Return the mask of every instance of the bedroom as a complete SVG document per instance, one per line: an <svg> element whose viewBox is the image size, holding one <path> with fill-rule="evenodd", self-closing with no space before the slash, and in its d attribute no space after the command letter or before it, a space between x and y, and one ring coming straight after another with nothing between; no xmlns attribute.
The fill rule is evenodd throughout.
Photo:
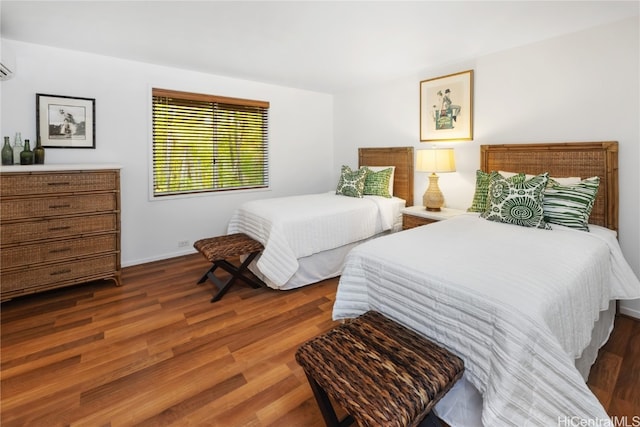
<svg viewBox="0 0 640 427"><path fill-rule="evenodd" d="M418 81L467 69L475 69L475 141L451 144L456 150L458 173L441 176L440 184L450 206L464 208L472 197L473 174L479 162L479 144L488 143L618 140L620 147L620 245L636 274L640 274L640 241L638 173L638 23L636 16L518 47L488 52L447 64L424 68L383 83L332 93L258 82L222 73L208 74L73 50L5 38L3 25L2 49L15 52L17 69L14 79L2 83L2 135L12 135L21 129L24 137L35 128L34 93L39 92L97 98L98 133L96 150L47 150L48 163L105 161L122 164L122 263L126 267L192 252L178 247L178 243L223 233L234 208L244 201L267 195L263 193L240 193L156 202L149 200L148 175L149 136L148 97L151 85L168 86L179 90L206 91L222 95L268 100L273 104L270 151L273 166L269 197L318 191L334 186L341 164L356 164L358 146L413 146L420 149L417 133ZM640 301L622 303L622 311L640 318ZM426 185L426 175L415 174L415 194L422 194ZM309 173L309 164L317 165L313 173Z"/></svg>

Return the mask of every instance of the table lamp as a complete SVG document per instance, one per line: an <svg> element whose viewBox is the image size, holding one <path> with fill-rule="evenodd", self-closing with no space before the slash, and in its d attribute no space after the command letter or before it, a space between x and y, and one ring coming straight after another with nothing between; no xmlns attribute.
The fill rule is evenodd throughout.
<svg viewBox="0 0 640 427"><path fill-rule="evenodd" d="M439 176L435 173L455 172L455 165L454 152L453 148L434 148L432 149L425 149L417 150L416 170L420 172L432 172L429 176L429 185L423 196L423 204L428 211L440 211L444 203L444 197L438 185Z"/></svg>

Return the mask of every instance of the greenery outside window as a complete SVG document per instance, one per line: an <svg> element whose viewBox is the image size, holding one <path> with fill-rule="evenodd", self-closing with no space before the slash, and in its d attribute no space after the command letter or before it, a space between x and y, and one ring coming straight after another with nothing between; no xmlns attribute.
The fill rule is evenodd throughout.
<svg viewBox="0 0 640 427"><path fill-rule="evenodd" d="M153 119L153 191L154 197L182 194L268 187L268 102L224 97L152 88Z"/></svg>

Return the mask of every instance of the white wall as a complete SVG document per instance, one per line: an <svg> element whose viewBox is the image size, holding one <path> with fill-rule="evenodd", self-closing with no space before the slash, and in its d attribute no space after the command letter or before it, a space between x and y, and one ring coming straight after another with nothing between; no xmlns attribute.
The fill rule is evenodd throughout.
<svg viewBox="0 0 640 427"><path fill-rule="evenodd" d="M243 200L326 190L334 187L340 164L357 164L357 146L426 146L419 143L419 80L469 69L475 69L475 141L441 144L455 147L458 173L442 174L439 182L450 207L467 208L473 193L474 172L479 162L479 145L499 143L616 140L620 143L620 245L633 270L640 276L640 123L638 19L631 19L606 26L421 72L394 82L336 96L187 71L2 39L2 50L9 48L15 55L17 73L13 79L0 83L0 135L11 135L20 130L24 138L35 139L35 93L96 98L97 150L47 149L47 163L114 162L122 164L122 261L125 266L172 256L191 251L177 248L177 242L223 233L231 213ZM151 86L270 101L270 138L271 190L267 192L238 192L162 201L149 201L150 91ZM640 300L622 303L622 311L640 318ZM417 173L415 183L416 202L426 187L427 177Z"/></svg>
<svg viewBox="0 0 640 427"><path fill-rule="evenodd" d="M15 53L17 71L14 77L0 84L1 108L0 135L13 137L15 131L21 131L23 138L35 141L35 94L40 93L91 98L96 98L96 149L46 149L46 163L88 163L111 162L121 164L122 246L122 262L124 266L165 258L193 251L191 244L197 239L225 233L229 218L239 204L250 199L330 190L332 181L333 99L330 95L211 75L14 41L4 39L1 44ZM269 153L270 157L270 191L243 191L158 201L149 201L150 126L150 88L155 87L269 101L270 105ZM189 241L189 247L178 249L178 241Z"/></svg>
<svg viewBox="0 0 640 427"><path fill-rule="evenodd" d="M442 146L456 147L457 173L440 175L440 186L450 207L465 209L470 205L474 189L475 171L479 164L479 144L597 141L619 141L620 216L619 241L626 259L640 278L640 70L639 21L635 18L534 44L484 56L444 68L432 69L380 86L337 95L334 103L335 150L333 169L336 175L341 164L357 164L356 148L360 146L413 146L417 149L430 146L419 142L419 81L474 68L475 79L474 138L473 142L438 143ZM426 174L416 173L414 203L419 204L427 183ZM640 300L622 302L620 311L640 318Z"/></svg>

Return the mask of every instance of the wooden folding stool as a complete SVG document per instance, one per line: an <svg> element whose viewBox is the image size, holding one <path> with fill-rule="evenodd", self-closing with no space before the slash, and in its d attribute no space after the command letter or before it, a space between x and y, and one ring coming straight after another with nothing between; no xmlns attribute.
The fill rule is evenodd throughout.
<svg viewBox="0 0 640 427"><path fill-rule="evenodd" d="M210 301L213 302L220 300L233 284L239 279L256 288L264 286L263 282L256 278L249 276L250 273L247 267L264 248L261 243L242 233L233 234L202 239L195 242L193 247L197 250L209 261L213 264L196 284L202 284L208 279L212 281L219 290ZM213 274L218 267L222 268L232 275L226 282L223 282ZM240 257L244 255L248 256L238 267L227 260L230 258Z"/></svg>

